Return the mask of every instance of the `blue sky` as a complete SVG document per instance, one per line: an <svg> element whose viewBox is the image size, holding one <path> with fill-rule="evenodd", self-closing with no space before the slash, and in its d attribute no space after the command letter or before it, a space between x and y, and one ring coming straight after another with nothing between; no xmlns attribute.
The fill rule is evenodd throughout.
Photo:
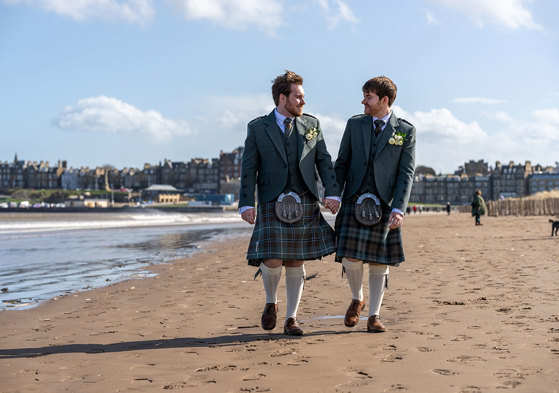
<svg viewBox="0 0 559 393"><path fill-rule="evenodd" d="M370 77L387 74L398 85L398 96L392 109L417 127L417 163L434 167L437 171L452 172L466 160L484 158L488 163L531 160L533 164L554 165L559 159L559 32L556 21L559 5L556 0L447 0L384 1L318 0L0 0L0 161L11 161L16 151L20 159L50 161L65 160L74 167L110 164L121 167L142 167L145 162L157 163L165 158L183 162L195 157L218 157L220 149L228 151L244 143L247 122L272 110L271 80L288 68L303 76L307 103L305 111L319 117L330 152L335 159L347 118L363 112L361 86Z"/></svg>

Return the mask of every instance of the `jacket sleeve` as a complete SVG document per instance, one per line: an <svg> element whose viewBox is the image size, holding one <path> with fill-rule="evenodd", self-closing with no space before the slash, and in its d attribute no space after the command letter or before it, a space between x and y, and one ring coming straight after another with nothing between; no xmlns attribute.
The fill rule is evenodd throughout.
<svg viewBox="0 0 559 393"><path fill-rule="evenodd" d="M317 127L320 131L317 137L317 143L315 161L317 169L324 187L325 187L325 196L340 196L341 190L336 179L331 157L327 150L323 134L320 128L320 122L318 122Z"/></svg>
<svg viewBox="0 0 559 393"><path fill-rule="evenodd" d="M343 191L346 184L347 174L351 160L351 131L350 126L348 120L342 139L339 149L338 156L335 163L334 168L336 174L337 182L339 186L341 191Z"/></svg>
<svg viewBox="0 0 559 393"><path fill-rule="evenodd" d="M253 129L250 122L247 127L247 136L245 142L244 150L242 158L241 173L241 183L239 207L248 206L255 206L255 194L257 171L260 162L260 158Z"/></svg>
<svg viewBox="0 0 559 393"><path fill-rule="evenodd" d="M403 147L399 162L395 191L391 207L405 212L409 199L413 183L413 178L415 171L415 155L416 133L415 127L411 126L408 136L404 141Z"/></svg>

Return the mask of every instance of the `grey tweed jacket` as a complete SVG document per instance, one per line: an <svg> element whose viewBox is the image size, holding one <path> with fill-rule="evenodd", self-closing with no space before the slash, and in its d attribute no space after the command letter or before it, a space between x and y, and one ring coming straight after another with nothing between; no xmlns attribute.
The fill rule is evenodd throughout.
<svg viewBox="0 0 559 393"><path fill-rule="evenodd" d="M288 180L288 163L285 149L276 120L274 110L269 115L260 117L250 122L247 127L247 134L242 161L241 184L239 206L255 206L255 190L257 186L259 204L266 203L275 199L283 192ZM296 118L294 132L296 131L298 136L298 167L306 185L316 199L320 199L317 183L319 175L325 188L325 195L330 196L340 196L341 190L336 179L331 157L327 150L318 119L308 114L304 114ZM310 127L315 127L319 131L318 135L310 140L306 140L305 133Z"/></svg>

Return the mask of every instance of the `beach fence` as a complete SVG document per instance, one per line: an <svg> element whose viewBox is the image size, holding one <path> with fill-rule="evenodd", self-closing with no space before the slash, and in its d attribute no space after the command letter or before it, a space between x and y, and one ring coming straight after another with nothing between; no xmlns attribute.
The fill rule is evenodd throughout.
<svg viewBox="0 0 559 393"><path fill-rule="evenodd" d="M559 198L540 198L542 199L525 198L515 199L511 198L506 200L486 201L487 215L495 217L500 216L507 216L511 215L518 216L559 216ZM461 212L471 212L471 206L462 206L460 209Z"/></svg>
<svg viewBox="0 0 559 393"><path fill-rule="evenodd" d="M550 216L559 215L559 198L529 199L520 198L522 199L509 199L493 201L488 201L487 205L488 215L491 216L503 216L507 215L524 216Z"/></svg>

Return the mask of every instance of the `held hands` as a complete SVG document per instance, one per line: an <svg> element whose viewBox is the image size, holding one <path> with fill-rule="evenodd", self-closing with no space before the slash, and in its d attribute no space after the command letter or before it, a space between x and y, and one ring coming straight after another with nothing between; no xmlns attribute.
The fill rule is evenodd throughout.
<svg viewBox="0 0 559 393"><path fill-rule="evenodd" d="M242 219L248 223L252 225L255 223L255 219L256 215L255 208L250 208L241 213L241 215Z"/></svg>
<svg viewBox="0 0 559 393"><path fill-rule="evenodd" d="M391 229L395 229L401 227L403 220L403 215L395 211L392 211L388 221L389 223L389 228Z"/></svg>
<svg viewBox="0 0 559 393"><path fill-rule="evenodd" d="M336 214L339 208L340 202L337 201L333 199L323 198L323 203L325 208L331 211L332 214Z"/></svg>

